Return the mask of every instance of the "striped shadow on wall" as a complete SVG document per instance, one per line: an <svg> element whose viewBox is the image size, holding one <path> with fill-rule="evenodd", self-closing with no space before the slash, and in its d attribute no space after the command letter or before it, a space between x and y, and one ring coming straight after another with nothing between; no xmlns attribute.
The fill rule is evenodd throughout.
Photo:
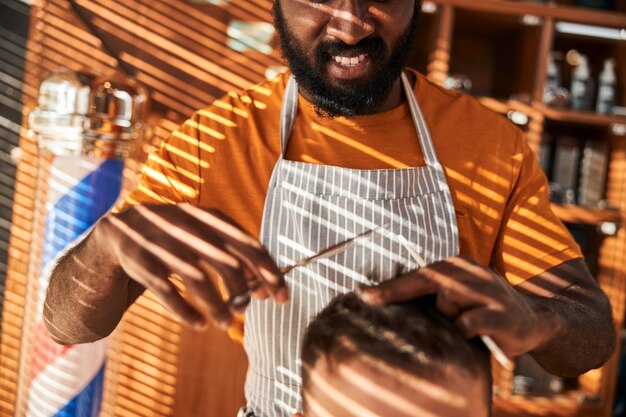
<svg viewBox="0 0 626 417"><path fill-rule="evenodd" d="M115 70L134 76L150 90L151 108L149 119L154 134L153 140L145 145L144 151L152 150L195 110L205 106L228 91L244 88L262 80L266 69L280 64L277 53L265 44L250 43L248 36L255 27L266 28L271 19L271 0L236 0L195 3L181 0L32 0L30 25L23 28L28 31L28 43L22 37L22 57L25 61L23 83L13 88L23 95L14 102L24 104L24 111L17 111L12 126L12 145L18 143L23 154L15 172L14 199L0 350L0 417L24 416L24 408L17 407L18 379L28 370L19 368L24 328L32 324L24 322L27 277L31 255L32 226L38 153L34 138L27 134L24 115L36 106L37 90L43 77L62 66L75 71L88 70L98 73L108 73ZM205 415L234 416L237 407L243 403L243 379L246 369L245 356L242 349L233 343L218 329L199 334L182 328L160 305L152 295L146 294L133 305L111 340L105 378L105 392L101 416L147 417ZM25 6L16 0L0 0L0 22L4 25L6 4ZM3 142L7 131L3 118L0 127ZM5 42L3 37L0 46L0 58L5 56ZM5 186L3 182L1 193L4 199Z"/></svg>
<svg viewBox="0 0 626 417"><path fill-rule="evenodd" d="M7 265L10 226L11 220L16 166L15 159L19 154L18 149L23 108L21 103L30 7L29 5L18 0L0 0L0 321L2 316Z"/></svg>

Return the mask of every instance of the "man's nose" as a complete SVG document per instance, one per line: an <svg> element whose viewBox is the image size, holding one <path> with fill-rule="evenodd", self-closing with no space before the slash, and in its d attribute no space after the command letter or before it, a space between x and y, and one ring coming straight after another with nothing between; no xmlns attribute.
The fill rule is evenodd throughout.
<svg viewBox="0 0 626 417"><path fill-rule="evenodd" d="M364 2L360 0L347 0L337 2L338 6L334 9L330 20L327 26L327 34L332 37L342 41L348 45L354 45L374 32L374 26L371 21L371 17Z"/></svg>

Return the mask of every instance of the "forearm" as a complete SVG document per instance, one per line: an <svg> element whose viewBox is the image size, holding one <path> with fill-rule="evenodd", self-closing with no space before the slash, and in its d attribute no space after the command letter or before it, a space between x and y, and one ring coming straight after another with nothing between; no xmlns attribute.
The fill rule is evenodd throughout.
<svg viewBox="0 0 626 417"><path fill-rule="evenodd" d="M51 275L44 306L44 320L51 336L58 343L69 344L93 342L109 335L117 325L126 309L141 293L143 289L128 278L115 259L99 240L97 226L91 234L59 260Z"/></svg>
<svg viewBox="0 0 626 417"><path fill-rule="evenodd" d="M590 288L580 285L573 285L555 296L549 298L528 296L530 303L537 312L540 326L545 326L546 341L530 353L544 369L553 374L563 376L575 376L583 373L591 369L597 368L604 364L615 350L616 338L610 305L606 297L599 288Z"/></svg>

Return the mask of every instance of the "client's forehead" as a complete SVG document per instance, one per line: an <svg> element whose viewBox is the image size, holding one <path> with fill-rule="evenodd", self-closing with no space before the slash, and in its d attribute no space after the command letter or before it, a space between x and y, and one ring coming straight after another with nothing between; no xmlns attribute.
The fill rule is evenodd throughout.
<svg viewBox="0 0 626 417"><path fill-rule="evenodd" d="M368 355L360 355L329 365L324 356L309 370L307 383L303 394L306 405L306 417L418 417L486 417L488 413L485 401L486 395L485 382L466 372L450 367L441 370L440 375L426 375L422 377L396 367L391 367Z"/></svg>

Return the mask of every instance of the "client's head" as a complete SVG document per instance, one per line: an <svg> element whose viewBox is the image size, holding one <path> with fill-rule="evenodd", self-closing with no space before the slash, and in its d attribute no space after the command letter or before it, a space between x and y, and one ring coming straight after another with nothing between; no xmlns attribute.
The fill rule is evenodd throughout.
<svg viewBox="0 0 626 417"><path fill-rule="evenodd" d="M433 297L426 297L401 305L376 306L364 303L354 292L336 297L310 324L303 342L302 361L304 417L415 417L485 417L490 415L491 403L491 375L489 353L479 339L467 341L448 320L438 312Z"/></svg>

